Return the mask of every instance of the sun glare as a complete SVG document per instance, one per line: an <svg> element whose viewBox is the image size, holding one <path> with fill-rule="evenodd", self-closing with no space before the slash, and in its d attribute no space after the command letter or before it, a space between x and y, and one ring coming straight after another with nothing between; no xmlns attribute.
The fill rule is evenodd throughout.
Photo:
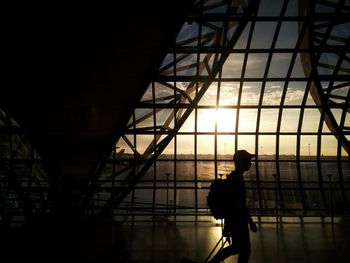
<svg viewBox="0 0 350 263"><path fill-rule="evenodd" d="M215 124L217 127L217 131L220 132L232 132L235 130L236 110L232 109L209 109L205 110L202 110L199 115L198 122L198 131L203 132L211 132L215 131Z"/></svg>

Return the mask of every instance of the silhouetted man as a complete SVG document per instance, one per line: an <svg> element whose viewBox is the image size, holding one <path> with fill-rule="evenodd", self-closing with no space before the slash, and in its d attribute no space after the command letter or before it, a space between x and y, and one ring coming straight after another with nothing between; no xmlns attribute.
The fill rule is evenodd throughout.
<svg viewBox="0 0 350 263"><path fill-rule="evenodd" d="M250 215L246 205L246 191L243 177L244 173L250 169L251 165L251 161L254 156L249 153L245 150L238 150L234 155L233 160L235 164L235 170L230 173L227 177L229 183L228 200L227 200L230 211L227 211L227 214L224 219L224 224L223 235L228 238L230 238L231 244L220 251L212 258L211 263L221 262L226 258L232 255L239 254L238 259L238 263L245 263L249 260L251 249L248 225L253 232L257 232L257 228Z"/></svg>

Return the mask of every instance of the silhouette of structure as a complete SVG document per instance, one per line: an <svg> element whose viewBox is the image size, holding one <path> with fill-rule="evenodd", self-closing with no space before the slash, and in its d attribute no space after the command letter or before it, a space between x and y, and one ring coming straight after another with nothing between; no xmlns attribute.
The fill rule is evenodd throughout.
<svg viewBox="0 0 350 263"><path fill-rule="evenodd" d="M24 228L44 246L50 246L46 238L59 245L62 237L70 234L73 226L89 226L100 223L114 226L115 222L154 222L159 220L175 222L207 222L211 220L205 201L210 181L232 170L231 159L237 149L244 148L257 156L246 177L247 205L253 215L259 218L272 217L324 218L345 217L349 214L350 134L349 111L350 97L349 36L349 1L247 0L189 0L129 2L125 1L109 5L93 4L61 6L9 5L7 15L10 22L4 33L5 84L0 92L0 215L2 230L15 240L12 231ZM33 248L28 243L23 244L29 253ZM208 116L215 116L211 123Z"/></svg>

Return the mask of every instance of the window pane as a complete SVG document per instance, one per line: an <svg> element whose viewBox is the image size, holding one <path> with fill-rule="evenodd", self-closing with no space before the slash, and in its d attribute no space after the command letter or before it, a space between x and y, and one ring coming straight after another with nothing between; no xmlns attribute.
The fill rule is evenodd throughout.
<svg viewBox="0 0 350 263"><path fill-rule="evenodd" d="M275 22L257 22L256 21L254 30L251 44L251 48L271 48L271 45L273 37L277 23ZM275 4L271 5L275 7Z"/></svg>
<svg viewBox="0 0 350 263"><path fill-rule="evenodd" d="M143 154L150 144L151 145L153 142L154 136L152 135L137 135L136 139L137 151L141 154Z"/></svg>
<svg viewBox="0 0 350 263"><path fill-rule="evenodd" d="M163 109L157 112L156 113L156 125L158 126L162 126L165 128L174 128L173 114L174 110L172 109Z"/></svg>
<svg viewBox="0 0 350 263"><path fill-rule="evenodd" d="M279 149L280 159L295 159L296 157L296 136L282 135L280 137L279 145Z"/></svg>
<svg viewBox="0 0 350 263"><path fill-rule="evenodd" d="M212 161L198 161L197 164L197 176L198 180L211 180L215 178L215 163Z"/></svg>
<svg viewBox="0 0 350 263"><path fill-rule="evenodd" d="M232 159L234 151L234 141L235 139L233 135L217 135L217 150L218 158L223 159L233 160Z"/></svg>
<svg viewBox="0 0 350 263"><path fill-rule="evenodd" d="M237 143L238 149L244 149L251 153L255 153L255 136L251 135L240 135L239 134Z"/></svg>
<svg viewBox="0 0 350 263"><path fill-rule="evenodd" d="M263 155L275 155L276 149L276 136L274 135L260 135L259 138L259 153Z"/></svg>
<svg viewBox="0 0 350 263"><path fill-rule="evenodd" d="M280 130L286 132L296 132L298 127L299 121L300 110L298 109L283 109L282 119L281 123L281 127Z"/></svg>
<svg viewBox="0 0 350 263"><path fill-rule="evenodd" d="M260 78L264 76L264 74L266 66L268 54L261 53L263 54L257 53L250 53L248 56L247 64L246 66L245 77L248 78Z"/></svg>
<svg viewBox="0 0 350 263"><path fill-rule="evenodd" d="M177 135L177 141L176 139L177 145L177 158L180 159L188 159L188 158L190 155L192 159L193 158L194 150L194 136L192 135Z"/></svg>
<svg viewBox="0 0 350 263"><path fill-rule="evenodd" d="M238 93L239 87L239 83L235 82L225 82L221 83L220 92L219 106L228 105L237 105Z"/></svg>
<svg viewBox="0 0 350 263"><path fill-rule="evenodd" d="M277 127L278 110L276 109L263 109L261 110L260 123L259 130L262 132L275 132Z"/></svg>
<svg viewBox="0 0 350 263"><path fill-rule="evenodd" d="M281 12L283 1L265 0L266 1L261 1L260 6L259 4L258 16L279 16Z"/></svg>
<svg viewBox="0 0 350 263"><path fill-rule="evenodd" d="M195 193L196 192L191 189L177 189L176 192L176 197L177 201L176 205L185 207L189 208L185 210L182 208L176 210L179 212L193 212L193 209L189 210L188 209L195 207L195 196L194 198ZM180 211L183 210L185 211Z"/></svg>
<svg viewBox="0 0 350 263"><path fill-rule="evenodd" d="M245 82L243 86L242 92L241 103L243 105L258 105L260 96L261 88L261 83L259 82Z"/></svg>
<svg viewBox="0 0 350 263"><path fill-rule="evenodd" d="M317 163L315 162L301 162L300 164L302 181L313 181L317 183L317 187L318 185L318 180L319 182L318 174Z"/></svg>
<svg viewBox="0 0 350 263"><path fill-rule="evenodd" d="M241 76L242 68L243 64L244 56L243 54L230 54L225 62L223 66L222 73L222 77L225 78L236 78Z"/></svg>
<svg viewBox="0 0 350 263"><path fill-rule="evenodd" d="M162 153L162 155L166 155L167 158L174 158L174 139L172 139L170 143L167 145L165 149Z"/></svg>
<svg viewBox="0 0 350 263"><path fill-rule="evenodd" d="M286 94L286 96L284 102L285 105L301 105L305 92L306 87L306 83L304 82L289 82L288 87Z"/></svg>
<svg viewBox="0 0 350 263"><path fill-rule="evenodd" d="M267 82L265 87L263 99L262 105L280 105L283 89L284 82Z"/></svg>
<svg viewBox="0 0 350 263"><path fill-rule="evenodd" d="M292 162L292 161L290 162L280 162L279 166L280 168L280 179L283 181L298 181L297 170L296 162ZM290 187L293 185L289 184L283 184L282 182L282 186L286 187ZM295 185L293 186L297 187L299 186Z"/></svg>
<svg viewBox="0 0 350 263"><path fill-rule="evenodd" d="M291 76L292 78L296 78L300 77L301 78L308 77L311 71L311 68L305 68L303 67L301 58L307 57L307 59L309 55L305 53L298 53L295 60L293 67L293 68Z"/></svg>
<svg viewBox="0 0 350 263"><path fill-rule="evenodd" d="M335 137L336 136L331 135L327 136L328 135L323 135L321 138L321 152L322 156L326 157L329 156L336 156L337 154L337 141Z"/></svg>
<svg viewBox="0 0 350 263"><path fill-rule="evenodd" d="M180 129L179 132L194 132L195 122L195 111L192 111L192 113L190 115L186 120Z"/></svg>
<svg viewBox="0 0 350 263"><path fill-rule="evenodd" d="M259 170L259 175L261 180L271 180L273 179L272 175L275 174L276 174L276 163L271 161L267 162L263 161L265 162L260 161L258 164ZM261 153L259 155L259 160L263 160L267 158Z"/></svg>
<svg viewBox="0 0 350 263"><path fill-rule="evenodd" d="M240 113L239 122L239 131L242 132L254 132L256 131L257 115L257 110L255 109L241 109L239 115Z"/></svg>
<svg viewBox="0 0 350 263"><path fill-rule="evenodd" d="M157 161L156 164L156 176L157 180L164 180L164 176L168 173L172 176L174 175L174 161Z"/></svg>
<svg viewBox="0 0 350 263"><path fill-rule="evenodd" d="M214 136L212 135L198 135L197 138L197 158L200 159L213 159L214 157Z"/></svg>
<svg viewBox="0 0 350 263"><path fill-rule="evenodd" d="M217 91L218 87L216 82L214 83L212 83L203 96L199 102L198 105L209 105L214 106L216 105L217 95Z"/></svg>
<svg viewBox="0 0 350 263"><path fill-rule="evenodd" d="M292 54L286 53L274 53L272 57L272 58L269 70L268 77L272 77L285 78L289 69L291 60Z"/></svg>
<svg viewBox="0 0 350 263"><path fill-rule="evenodd" d="M223 179L226 178L227 174L229 174L233 169L234 171L234 163L231 157L230 159L226 160L228 161L217 162L218 172L219 178L221 173Z"/></svg>
<svg viewBox="0 0 350 263"><path fill-rule="evenodd" d="M215 112L216 116L215 117L217 124L217 131L220 132L232 132L235 130L236 120L236 110L234 109L220 109L216 111Z"/></svg>
<svg viewBox="0 0 350 263"><path fill-rule="evenodd" d="M215 131L216 117L216 110L214 109L198 109L198 116L197 127L198 132L213 132Z"/></svg>
<svg viewBox="0 0 350 263"><path fill-rule="evenodd" d="M302 128L302 132L317 132L319 127L320 119L320 113L318 109L305 109L304 112Z"/></svg>
<svg viewBox="0 0 350 263"><path fill-rule="evenodd" d="M280 29L278 38L276 44L276 48L295 48L295 45L298 38L299 33L298 32L298 26L300 26L298 22L283 22Z"/></svg>
<svg viewBox="0 0 350 263"><path fill-rule="evenodd" d="M300 156L306 158L310 159L310 157L315 156L316 156L317 150L317 136L315 135L303 135L301 136L300 147Z"/></svg>
<svg viewBox="0 0 350 263"><path fill-rule="evenodd" d="M299 190L282 190L283 202L285 206L286 209L294 209L297 211L292 211L291 213L299 214L302 212L303 206L301 196L301 194Z"/></svg>
<svg viewBox="0 0 350 263"><path fill-rule="evenodd" d="M192 161L178 161L176 164L176 179L179 180L194 180L194 162ZM168 179L174 178L171 174L171 178Z"/></svg>
<svg viewBox="0 0 350 263"><path fill-rule="evenodd" d="M198 40L199 24L194 22L192 23L185 22L178 34L176 40L176 44L182 46L197 46L198 44Z"/></svg>

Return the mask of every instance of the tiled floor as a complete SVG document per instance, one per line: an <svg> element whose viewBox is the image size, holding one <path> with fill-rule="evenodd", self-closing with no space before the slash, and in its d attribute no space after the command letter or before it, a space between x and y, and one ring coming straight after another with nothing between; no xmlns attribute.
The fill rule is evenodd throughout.
<svg viewBox="0 0 350 263"><path fill-rule="evenodd" d="M274 262L285 263L294 262L320 263L331 262L350 262L350 233L349 224L342 222L334 225L317 223L287 223L281 224L277 232L276 224L272 223L261 224L257 233L251 233L252 253L250 262L269 263ZM206 258L221 236L221 227L213 225L186 223L182 224L154 224L156 225L141 224L117 226L119 235L115 242L124 245L121 247L117 245L108 262L179 262L183 256L194 261L203 262ZM231 257L224 262L236 262L237 257Z"/></svg>
<svg viewBox="0 0 350 263"><path fill-rule="evenodd" d="M172 223L163 221L154 223L139 223L107 224L103 226L95 227L88 225L84 226L79 224L67 229L55 229L49 228L39 231L35 227L24 233L16 234L0 235L1 242L0 247L0 262L37 262L108 263L122 262L127 263L141 263L156 262L177 263L184 257L199 262L204 261L221 236L221 226L210 223ZM258 233L251 233L252 253L250 263L290 263L294 262L317 263L337 263L350 262L350 224L349 219L338 222L333 225L329 223L303 223L297 222L280 224L277 232L276 223L260 223ZM225 263L234 262L237 258L233 257L224 261Z"/></svg>

